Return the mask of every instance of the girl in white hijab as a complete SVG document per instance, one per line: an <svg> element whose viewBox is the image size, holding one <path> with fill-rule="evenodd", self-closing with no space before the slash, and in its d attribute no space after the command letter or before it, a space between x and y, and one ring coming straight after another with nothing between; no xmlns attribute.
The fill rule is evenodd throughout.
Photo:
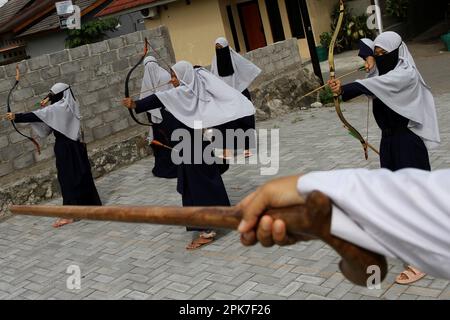
<svg viewBox="0 0 450 320"><path fill-rule="evenodd" d="M149 56L144 59L144 74L141 89L140 99L145 98L157 92L174 88L170 82L171 78L170 73L164 69L159 65L154 57ZM175 126L177 125L176 119L173 118L172 114L166 111L164 107L147 111L148 120L153 124L150 128L148 138L151 142L155 140L169 147L174 147L174 143L170 138ZM156 177L171 179L177 177L177 168L171 159L171 150L152 143L151 145L155 159L155 163L152 172Z"/></svg>
<svg viewBox="0 0 450 320"><path fill-rule="evenodd" d="M9 119L13 120L17 123L31 123L34 130L40 138L44 138L53 132L55 139L54 151L55 153L57 173L63 199L63 205L91 205L98 206L102 204L93 180L90 164L88 157L86 145L82 142L81 119L79 105L75 98L69 85L61 83L57 83L51 89L46 102L42 104L43 108L33 112L28 113L8 114ZM59 227L73 222L73 219L58 219L52 226ZM44 106L49 100L52 105Z"/></svg>
<svg viewBox="0 0 450 320"><path fill-rule="evenodd" d="M344 101L346 101L363 94L373 97L373 112L377 123L382 131L382 136L380 148L380 157L381 167L394 171L406 168L415 168L425 170L431 170L428 149L437 147L440 142L440 137L435 105L431 91L418 70L413 58L406 45L398 34L394 32L383 32L372 42L367 39L362 40L360 56L366 60L370 72L367 78L342 86L339 80L329 82L331 88L336 94L341 94ZM408 284L414 282L426 275L413 267L409 266L396 280L400 284Z"/></svg>
<svg viewBox="0 0 450 320"><path fill-rule="evenodd" d="M248 88L261 72L261 69L251 62L243 57L230 47L227 39L220 37L215 42L215 46L216 54L213 59L211 66L211 72L229 85L237 90L251 100L251 96ZM244 130L255 130L255 119L254 115L239 120L233 123L233 127L220 128L223 132L227 129L236 129L240 128ZM246 140L245 149L245 156L250 156L250 146L255 144ZM229 151L225 150L225 157L229 158Z"/></svg>
<svg viewBox="0 0 450 320"><path fill-rule="evenodd" d="M382 137L380 149L380 155L381 167L395 171L407 167L427 170L431 169L427 150L438 146L440 142L440 137L434 100L429 87L425 82L417 68L413 58L399 35L393 32L385 32L376 38L374 42L364 41L363 50L369 63L373 68L368 78L342 86L339 80L329 82L330 86L335 93L342 94L342 99L346 101L363 94L373 97L373 112L377 123L382 131Z"/></svg>
<svg viewBox="0 0 450 320"><path fill-rule="evenodd" d="M229 86L204 68L195 69L189 62L180 61L171 68L172 83L175 88L154 94L141 100L135 101L129 98L123 99L124 107L135 109L136 113L140 113L159 108L166 108L178 121L178 127L185 129L187 134L190 139L189 150L181 150L190 154L189 160L178 165L178 176L177 191L181 194L183 206L229 206L230 202L221 175L221 171L217 162L210 163L202 156L206 149L211 150L209 141L203 141L203 129L214 127L254 114L255 109L250 101L237 90ZM200 235L187 246L188 250L196 249L213 241L216 233L212 230L192 229L188 231L200 231ZM198 150L195 146L201 146Z"/></svg>

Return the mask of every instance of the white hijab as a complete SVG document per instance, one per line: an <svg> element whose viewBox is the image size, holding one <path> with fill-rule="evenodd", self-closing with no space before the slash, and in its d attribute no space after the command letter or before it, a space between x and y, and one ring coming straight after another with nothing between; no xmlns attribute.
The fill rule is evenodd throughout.
<svg viewBox="0 0 450 320"><path fill-rule="evenodd" d="M164 91L169 89L173 87L169 82L171 78L170 73L158 65L157 60L151 56L147 56L143 62L144 66L144 74L142 82L140 98L141 99L145 98L159 91ZM160 108L149 111L153 123L161 123L163 119L161 113Z"/></svg>
<svg viewBox="0 0 450 320"><path fill-rule="evenodd" d="M45 125L37 123L33 123L33 128L39 136L39 137L44 138L49 135L52 129L57 131L74 141L78 141L80 139L81 123L81 118L79 105L73 96L69 85L62 83L56 83L51 89L52 94L58 94L63 92L63 98L57 102L53 104L33 112L36 116L42 120Z"/></svg>
<svg viewBox="0 0 450 320"><path fill-rule="evenodd" d="M180 82L180 86L163 92L157 92L156 95L168 110L180 121L187 126L194 129L208 128L223 124L243 117L252 115L256 112L253 104L240 92L228 85L205 69L203 68L194 69L191 63L184 61L180 61L171 68Z"/></svg>
<svg viewBox="0 0 450 320"><path fill-rule="evenodd" d="M386 105L394 111L410 120L408 127L416 134L421 137L428 149L439 146L440 142L440 137L434 99L429 87L425 82L417 68L413 58L406 45L398 34L394 32L384 32L375 39L372 50L379 47L389 52L391 52L399 48L399 61L395 69L384 75L379 76L377 70L370 78L356 81L369 90Z"/></svg>
<svg viewBox="0 0 450 320"><path fill-rule="evenodd" d="M261 69L251 62L243 57L230 47L230 53L234 72L232 75L224 77L219 76L217 64L217 56L215 55L212 62L211 67L211 72L232 87L241 92L248 88L251 84L261 72ZM229 46L228 42L225 38L221 37L214 42L217 44L219 44L224 48Z"/></svg>

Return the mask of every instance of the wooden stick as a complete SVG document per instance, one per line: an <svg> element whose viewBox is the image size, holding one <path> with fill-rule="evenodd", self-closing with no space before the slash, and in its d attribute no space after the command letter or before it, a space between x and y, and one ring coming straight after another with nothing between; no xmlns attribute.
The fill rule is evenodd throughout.
<svg viewBox="0 0 450 320"><path fill-rule="evenodd" d="M12 206L10 209L12 213L20 215L45 216L72 219L78 219L142 223L187 226L212 229L216 228L237 229L242 217L242 213L238 207L171 207L115 206L96 207L80 206ZM318 192L314 192L309 196L305 205L274 209L269 210L265 214L285 221L288 233L303 239L321 239L335 249L342 258L340 266L343 273L349 280L358 285L366 285L367 278L371 275L366 272L369 266L376 265L380 267L382 280L387 272L387 263L384 257L336 237L330 234L331 218L331 203L328 197Z"/></svg>

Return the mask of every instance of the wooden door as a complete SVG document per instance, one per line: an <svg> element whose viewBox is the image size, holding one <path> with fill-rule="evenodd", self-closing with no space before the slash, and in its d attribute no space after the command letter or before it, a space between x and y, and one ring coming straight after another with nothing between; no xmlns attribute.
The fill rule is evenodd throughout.
<svg viewBox="0 0 450 320"><path fill-rule="evenodd" d="M263 47L267 45L263 26L257 1L251 1L238 4L238 8L240 20L245 41L247 51L254 50Z"/></svg>

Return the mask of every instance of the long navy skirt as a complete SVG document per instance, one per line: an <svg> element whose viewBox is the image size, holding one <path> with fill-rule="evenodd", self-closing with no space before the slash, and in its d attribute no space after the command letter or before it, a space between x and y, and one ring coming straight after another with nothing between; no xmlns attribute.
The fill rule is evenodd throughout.
<svg viewBox="0 0 450 320"><path fill-rule="evenodd" d="M57 173L63 199L63 205L86 205L98 206L103 205L101 201L92 176L90 163L88 157L86 145L78 141L74 141L54 130L55 140L54 150L55 154Z"/></svg>
<svg viewBox="0 0 450 320"><path fill-rule="evenodd" d="M402 128L394 131L390 130L383 130L380 148L380 161L381 167L394 171L406 168L414 168L424 170L431 170L428 152L426 147L422 139L410 130L407 128Z"/></svg>
<svg viewBox="0 0 450 320"><path fill-rule="evenodd" d="M181 194L183 207L190 206L230 206L230 203L226 189L221 176L221 169L219 165L215 164L207 164L203 161L199 164L182 164L178 165L178 172L177 191ZM188 225L187 230L190 231L202 231L205 229L191 228ZM209 142L203 141L203 151L209 144ZM192 138L194 135L194 131L190 128L191 136Z"/></svg>
<svg viewBox="0 0 450 320"><path fill-rule="evenodd" d="M171 156L171 150L167 148L156 145L151 145L155 159L155 164L152 173L157 177L170 179L178 177L177 166L173 162ZM163 121L159 124L153 123L153 131L154 139L169 147L173 148L176 143L171 140L171 136L174 130L176 130L178 125L178 120L176 120L172 114L163 109L162 108L161 113L163 117ZM150 114L147 113L150 122L151 120Z"/></svg>

